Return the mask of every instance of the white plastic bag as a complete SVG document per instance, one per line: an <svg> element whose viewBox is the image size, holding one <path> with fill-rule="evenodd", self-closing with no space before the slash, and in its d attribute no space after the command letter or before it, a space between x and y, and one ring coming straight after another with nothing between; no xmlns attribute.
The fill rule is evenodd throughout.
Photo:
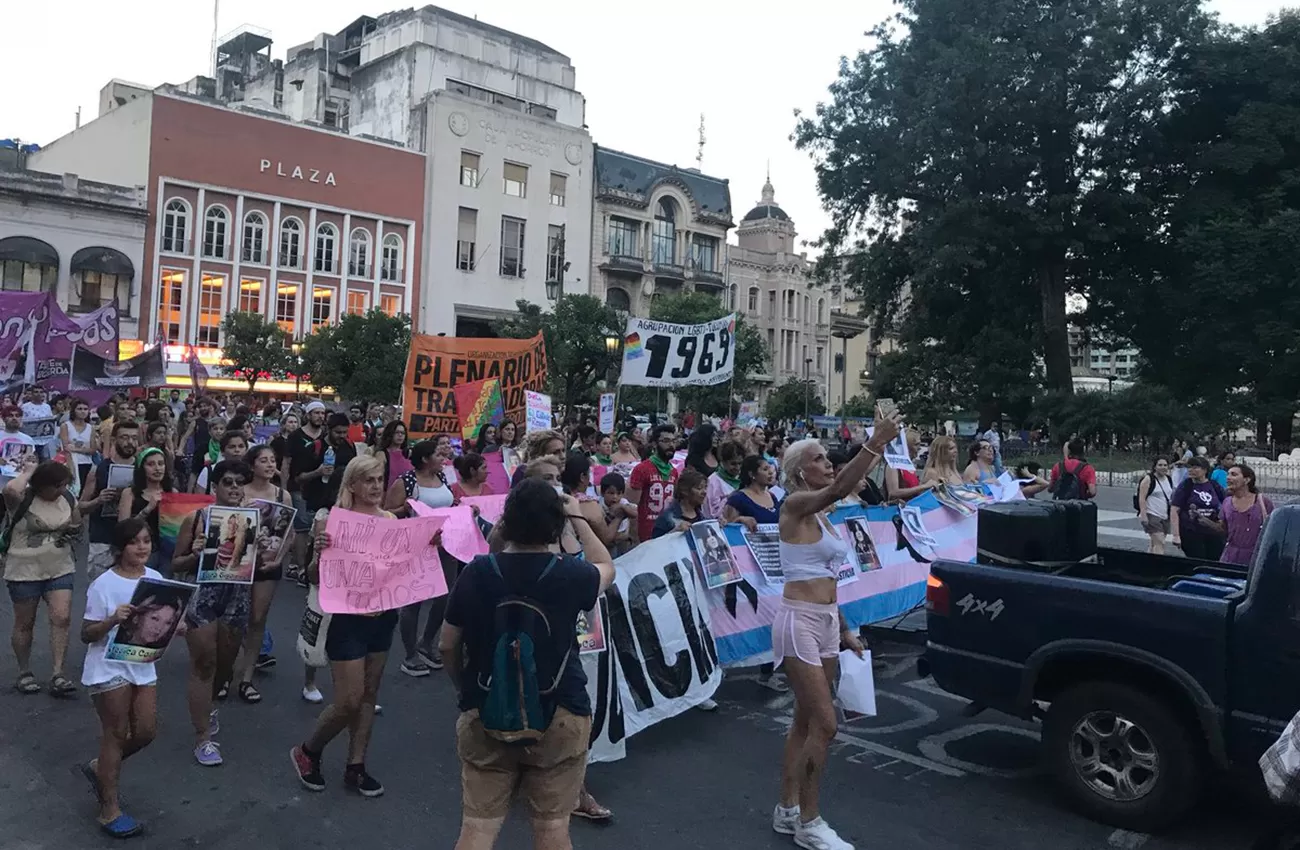
<svg viewBox="0 0 1300 850"><path fill-rule="evenodd" d="M318 668L327 666L328 662L325 646L332 615L324 612L320 607L318 586L312 585L308 590L307 603L300 626L297 642L298 655L307 666Z"/></svg>
<svg viewBox="0 0 1300 850"><path fill-rule="evenodd" d="M840 705L845 711L867 716L873 716L877 714L875 691L870 650L865 651L860 659L853 650L843 650L839 654L840 676L837 693Z"/></svg>

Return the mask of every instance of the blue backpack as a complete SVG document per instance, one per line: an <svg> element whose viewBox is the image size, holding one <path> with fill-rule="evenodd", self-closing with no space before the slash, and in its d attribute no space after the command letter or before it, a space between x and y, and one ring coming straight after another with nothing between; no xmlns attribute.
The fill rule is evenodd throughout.
<svg viewBox="0 0 1300 850"><path fill-rule="evenodd" d="M527 745L540 740L546 731L554 712L554 705L548 698L557 688L567 665L572 640L568 641L563 656L556 658L557 636L543 606L528 594L514 589L502 573L495 554L488 559L493 572L504 586L504 592L495 609L495 624L491 670L486 681L479 675L478 685L486 694L480 717L485 732L491 737L506 743ZM534 587L545 579L559 561L554 556L534 582Z"/></svg>

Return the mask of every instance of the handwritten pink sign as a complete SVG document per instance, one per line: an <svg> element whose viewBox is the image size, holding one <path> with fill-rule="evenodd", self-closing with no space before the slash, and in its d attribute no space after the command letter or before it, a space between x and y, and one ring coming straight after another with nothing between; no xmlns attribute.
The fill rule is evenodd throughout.
<svg viewBox="0 0 1300 850"><path fill-rule="evenodd" d="M461 504L478 508L481 518L491 524L497 523L502 515L507 494L472 497L468 496L461 498Z"/></svg>
<svg viewBox="0 0 1300 850"><path fill-rule="evenodd" d="M487 554L489 550L488 545L469 506L465 505L454 507L433 509L416 500L408 500L408 505L418 517L440 518L445 521L442 527L442 548L456 560L467 563L479 555Z"/></svg>
<svg viewBox="0 0 1300 850"><path fill-rule="evenodd" d="M448 589L437 547L432 544L433 535L446 523L443 517L420 517L398 520L357 513L335 508L330 511L326 526L332 544L320 554L320 602L323 612L333 614L375 614L446 594Z"/></svg>

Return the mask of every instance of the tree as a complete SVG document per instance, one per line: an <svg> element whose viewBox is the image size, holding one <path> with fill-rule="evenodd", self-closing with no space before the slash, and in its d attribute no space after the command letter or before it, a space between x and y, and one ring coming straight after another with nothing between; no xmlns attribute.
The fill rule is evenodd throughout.
<svg viewBox="0 0 1300 850"><path fill-rule="evenodd" d="M843 418L862 417L874 417L874 402L866 396L860 395L854 395L842 404L835 415Z"/></svg>
<svg viewBox="0 0 1300 850"><path fill-rule="evenodd" d="M223 340L222 348L224 357L221 365L222 373L246 380L250 394L254 391L257 381L263 378L283 378L294 364L292 355L288 348L288 336L278 325L253 312L234 312L226 316L221 325Z"/></svg>
<svg viewBox="0 0 1300 850"><path fill-rule="evenodd" d="M494 323L494 328L501 336L511 338L531 338L541 331L544 336L548 360L548 390L555 402L561 403L566 411L578 404L595 404L595 384L619 364L618 347L611 351L606 340L612 337L621 343L625 322L616 311L592 295L562 295L549 312L525 300L516 301L518 316Z"/></svg>
<svg viewBox="0 0 1300 850"><path fill-rule="evenodd" d="M1291 443L1293 416L1300 401L1300 281L1294 271L1300 264L1300 33L1300 17L1284 13L1259 30L1221 31L1197 45L1184 69L1186 97L1164 114L1157 137L1163 148L1141 173L1141 193L1157 200L1161 223L1141 246L1126 246L1130 256L1140 251L1148 266L1141 275L1115 276L1090 304L1096 322L1131 340L1142 350L1144 377L1168 387L1183 401L1248 413L1255 419L1259 439Z"/></svg>
<svg viewBox="0 0 1300 850"><path fill-rule="evenodd" d="M401 400L406 363L409 356L411 333L410 317L405 314L391 316L378 309L373 309L363 315L345 314L337 324L322 326L304 340L302 351L303 371L310 376L314 387L333 387L343 398L395 404Z"/></svg>
<svg viewBox="0 0 1300 850"><path fill-rule="evenodd" d="M815 381L792 378L771 391L767 399L764 412L768 420L774 422L779 421L790 422L804 418L805 412L811 416L823 415L826 409L824 403L818 394L818 387Z"/></svg>
<svg viewBox="0 0 1300 850"><path fill-rule="evenodd" d="M1149 204L1134 188L1160 115L1178 95L1178 68L1208 27L1198 0L1159 0L1137 4L1121 0L985 0L899 0L904 11L871 32L875 46L842 64L829 101L796 125L795 141L815 159L819 191L833 221L823 241L832 257L854 249L866 258L852 279L870 303L925 314L925 332L908 315L907 344L915 344L928 331L938 354L929 364L957 356L949 371L987 410L1011 383L999 381L995 392L984 391L985 367L1005 361L1004 377L1029 378L1040 354L1049 387L1072 391L1065 304L1068 292L1087 295L1094 265L1123 262L1114 248L1134 232L1146 233ZM960 356L960 350L978 347L982 354ZM971 329L990 331L981 341Z"/></svg>
<svg viewBox="0 0 1300 850"><path fill-rule="evenodd" d="M734 380L710 386L686 387L676 391L681 408L692 408L706 415L717 416L731 415L737 408L738 402L752 397L756 387L752 375L766 371L768 359L767 348L759 330L737 313L734 337ZM700 324L721 318L733 312L716 297L697 291L655 297L649 317L661 321L689 325ZM647 409L653 405L654 390L645 388L625 388L620 391L637 409Z"/></svg>

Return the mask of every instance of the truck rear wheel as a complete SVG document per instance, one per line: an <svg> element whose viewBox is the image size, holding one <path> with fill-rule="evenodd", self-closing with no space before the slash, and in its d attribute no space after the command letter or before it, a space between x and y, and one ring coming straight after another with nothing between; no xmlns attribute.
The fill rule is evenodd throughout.
<svg viewBox="0 0 1300 850"><path fill-rule="evenodd" d="M1194 804L1200 791L1201 750L1186 723L1157 696L1131 686L1097 680L1072 687L1053 700L1044 723L1043 741L1046 764L1071 805L1087 816L1101 822L1136 831L1156 831L1172 824Z"/></svg>

